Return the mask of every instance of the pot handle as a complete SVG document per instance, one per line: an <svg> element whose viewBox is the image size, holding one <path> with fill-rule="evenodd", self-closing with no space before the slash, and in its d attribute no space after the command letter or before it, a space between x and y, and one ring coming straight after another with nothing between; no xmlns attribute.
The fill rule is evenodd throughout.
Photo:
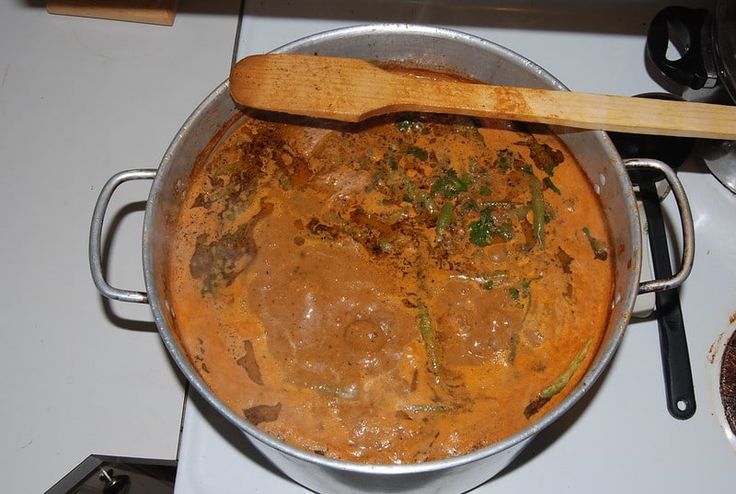
<svg viewBox="0 0 736 494"><path fill-rule="evenodd" d="M148 296L146 292L127 290L116 288L107 283L104 276L102 266L101 242L103 221L112 195L117 187L125 182L135 180L151 180L155 178L157 173L157 169L135 169L119 172L110 178L100 191L94 210L91 223L89 239L89 259L92 278L100 294L110 299L128 302L143 303L148 303Z"/></svg>
<svg viewBox="0 0 736 494"><path fill-rule="evenodd" d="M679 212L680 217L683 241L682 258L680 268L673 276L662 279L656 279L639 283L638 294L664 291L680 286L689 275L692 269L694 258L694 225L691 211L684 187L674 171L666 164L658 160L637 158L624 160L626 168L658 172L663 175L669 184Z"/></svg>
<svg viewBox="0 0 736 494"><path fill-rule="evenodd" d="M712 88L717 84L718 77L715 65L715 57L711 35L710 20L707 9L694 9L677 6L671 6L660 11L651 22L647 34L646 49L648 57L661 72L673 81L693 89ZM685 47L683 55L678 60L669 60L666 55L669 41Z"/></svg>

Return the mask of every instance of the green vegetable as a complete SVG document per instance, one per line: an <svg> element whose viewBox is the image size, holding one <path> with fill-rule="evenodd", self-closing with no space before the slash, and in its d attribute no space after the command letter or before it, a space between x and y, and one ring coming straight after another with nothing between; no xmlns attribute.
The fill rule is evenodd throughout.
<svg viewBox="0 0 736 494"><path fill-rule="evenodd" d="M549 176L553 176L555 167L564 161L564 156L562 152L553 148L546 144L539 143L534 136L529 135L526 141L525 141L520 144L524 144L530 149L530 156L537 167L545 172Z"/></svg>
<svg viewBox="0 0 736 494"><path fill-rule="evenodd" d="M513 151L507 149L499 152L497 158L494 165L504 171L509 170L513 165L515 160L515 156Z"/></svg>
<svg viewBox="0 0 736 494"><path fill-rule="evenodd" d="M414 156L422 161L426 161L429 157L429 153L425 150L416 146L411 145L407 148L406 153Z"/></svg>
<svg viewBox="0 0 736 494"><path fill-rule="evenodd" d="M424 124L421 122L410 120L400 120L395 123L396 129L403 133L411 131L424 131Z"/></svg>
<svg viewBox="0 0 736 494"><path fill-rule="evenodd" d="M339 397L345 399L353 399L357 397L358 389L354 384L346 387L342 387L321 383L299 383L291 381L292 384L322 393Z"/></svg>
<svg viewBox="0 0 736 494"><path fill-rule="evenodd" d="M419 311L419 330L426 350L428 361L428 368L433 374L437 375L440 367L439 358L439 347L436 333L433 327L427 306L421 300L417 302L417 307Z"/></svg>
<svg viewBox="0 0 736 494"><path fill-rule="evenodd" d="M430 191L433 193L441 193L446 198L453 198L463 192L467 192L470 185L472 185L473 181L469 176L465 174L458 176L456 171L453 169L448 169L443 176L438 178L432 186Z"/></svg>
<svg viewBox="0 0 736 494"><path fill-rule="evenodd" d="M521 283L520 288L510 288L509 293L514 300L518 300L521 298L527 299L524 304L524 313L520 325L522 327L529 313L532 303L532 296L530 288L531 280L525 279ZM518 346L518 328L511 333L509 340L509 350L507 356L507 361L509 365L513 364L516 357Z"/></svg>
<svg viewBox="0 0 736 494"><path fill-rule="evenodd" d="M453 131L468 138L479 140L483 142L483 137L477 127L473 125L467 125L457 124L453 126Z"/></svg>
<svg viewBox="0 0 736 494"><path fill-rule="evenodd" d="M471 197L465 199L459 204L459 208L460 212L463 216L469 212L474 211L478 211L479 207L477 201Z"/></svg>
<svg viewBox="0 0 736 494"><path fill-rule="evenodd" d="M411 129L412 121L408 120L403 120L401 121L397 121L395 125L397 129L401 132L406 132L410 130Z"/></svg>
<svg viewBox="0 0 736 494"><path fill-rule="evenodd" d="M531 284L531 280L526 279L522 280L519 288L513 287L508 289L511 298L518 301L521 297L527 301L523 304L524 308L524 311L520 325L522 327L530 311L532 303L532 294L530 288ZM518 343L518 329L511 333L509 340L509 351L507 355L507 361L509 365L513 364L517 353Z"/></svg>
<svg viewBox="0 0 736 494"><path fill-rule="evenodd" d="M389 239L384 236L380 236L377 241L377 246L380 251L385 253L389 253L393 251L394 248L392 243Z"/></svg>
<svg viewBox="0 0 736 494"><path fill-rule="evenodd" d="M589 350L591 343L590 338L585 344L583 348L575 357L570 364L565 372L561 375L550 385L542 390L535 399L530 402L524 410L524 414L527 419L539 411L550 399L563 390L570 380L585 358Z"/></svg>
<svg viewBox="0 0 736 494"><path fill-rule="evenodd" d="M545 206L542 191L542 186L540 180L533 174L528 174L532 196L530 204L533 216L533 230L538 246L542 249L544 249L544 238L545 234L544 230L545 218Z"/></svg>
<svg viewBox="0 0 736 494"><path fill-rule="evenodd" d="M526 299L527 301L524 317L526 317L530 307L531 303L531 293L530 289L531 281L527 279L523 279L518 287L511 287L508 289L510 297L514 300L518 300L522 298Z"/></svg>
<svg viewBox="0 0 736 494"><path fill-rule="evenodd" d="M554 184L549 176L546 176L542 181L545 186L550 189L554 192L560 196L561 192L558 187Z"/></svg>
<svg viewBox="0 0 736 494"><path fill-rule="evenodd" d="M407 202L413 202L416 198L417 192L415 184L412 180L406 179L404 183L404 195L403 199Z"/></svg>
<svg viewBox="0 0 736 494"><path fill-rule="evenodd" d="M499 224L493 215L491 208L486 208L480 211L480 218L476 221L469 223L470 235L470 242L478 246L484 246L489 245L494 238L500 239L502 241L507 241L513 239L513 231L510 223Z"/></svg>
<svg viewBox="0 0 736 494"><path fill-rule="evenodd" d="M516 332L515 332L510 335L509 340L509 350L507 358L507 362L510 364L514 363L517 351L518 343L518 336Z"/></svg>
<svg viewBox="0 0 736 494"><path fill-rule="evenodd" d="M565 372L559 376L557 380L547 387L542 390L539 394L540 397L545 398L551 398L560 392L569 382L571 378L582 362L585 358L589 349L591 342L590 338L586 343L581 351L574 358Z"/></svg>
<svg viewBox="0 0 736 494"><path fill-rule="evenodd" d="M418 192L415 197L414 204L416 209L421 212L423 210L433 216L437 215L438 213L437 207L433 199L427 194L423 192Z"/></svg>
<svg viewBox="0 0 736 494"><path fill-rule="evenodd" d="M608 258L608 254L606 249L602 242L592 236L588 228L584 227L582 230L588 240L590 244L594 254L594 258L600 260L604 261Z"/></svg>
<svg viewBox="0 0 736 494"><path fill-rule="evenodd" d="M405 407L405 411L412 413L442 413L451 412L457 409L457 407L453 405L431 404L418 404L416 405L409 405Z"/></svg>
<svg viewBox="0 0 736 494"><path fill-rule="evenodd" d="M442 207L437 218L436 231L438 237L441 237L450 225L452 222L454 215L454 208L451 202L446 202Z"/></svg>
<svg viewBox="0 0 736 494"><path fill-rule="evenodd" d="M512 209L520 207L526 205L523 203L511 201L481 201L481 206L485 208L498 209Z"/></svg>
<svg viewBox="0 0 736 494"><path fill-rule="evenodd" d="M412 203L416 211L419 212L425 211L432 216L438 215L438 209L434 201L430 195L424 192L417 190L417 188L413 181L409 179L405 179L403 185L404 192L403 199L404 201Z"/></svg>

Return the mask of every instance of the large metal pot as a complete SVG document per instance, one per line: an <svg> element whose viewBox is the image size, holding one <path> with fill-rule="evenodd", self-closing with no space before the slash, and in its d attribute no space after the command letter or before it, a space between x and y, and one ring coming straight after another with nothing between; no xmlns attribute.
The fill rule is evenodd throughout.
<svg viewBox="0 0 736 494"><path fill-rule="evenodd" d="M177 327L187 322L175 319L167 298L168 289L165 271L167 238L172 230L192 168L207 146L218 140L238 120L239 110L231 99L225 81L198 107L177 134L157 170L130 170L113 176L102 190L94 213L90 235L90 262L95 283L104 296L118 300L149 303L162 338L173 359L191 384L215 409L244 432L258 449L287 475L303 485L320 492L463 492L482 483L503 469L536 434L563 414L589 390L611 360L626 327L637 294L678 286L689 274L693 256L693 228L688 205L681 186L673 172L663 164L650 160L631 161L627 166L653 168L662 171L671 183L684 219L683 267L673 278L640 283L641 236L635 196L624 165L604 132L555 129L578 159L601 197L614 240L616 281L611 316L603 342L589 370L567 398L545 416L518 433L496 444L463 456L419 464L403 465L372 465L333 460L291 446L269 436L227 407L207 386L194 369L177 341ZM374 25L337 30L308 37L281 48L280 52L360 57L371 60L394 60L408 65L454 72L483 81L499 84L566 89L562 84L534 63L496 44L462 33L437 28L406 25ZM120 183L136 179L153 179L145 216L143 236L143 257L146 292L135 292L111 287L101 274L100 237L106 207L114 190Z"/></svg>

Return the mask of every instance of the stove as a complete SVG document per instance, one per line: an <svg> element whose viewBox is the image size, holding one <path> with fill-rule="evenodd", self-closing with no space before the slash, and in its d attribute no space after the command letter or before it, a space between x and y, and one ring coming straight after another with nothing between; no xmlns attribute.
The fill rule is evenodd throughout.
<svg viewBox="0 0 736 494"><path fill-rule="evenodd" d="M711 176L701 161L692 155L678 171L690 201L696 229L696 256L694 270L679 292L698 409L688 421L672 418L666 406L657 321L646 317L632 319L617 354L594 388L559 420L540 433L512 464L495 478L471 492L522 492L542 488L551 492L588 492L593 485L596 492L731 492L736 462L736 439L727 426L718 393L720 352L736 326L736 244L729 238L736 229L736 197ZM435 25L460 30L498 43L541 65L573 90L623 95L663 91L645 60L646 25L666 3L652 0L643 2L554 0L549 2L470 0L344 2L336 0L281 1L256 2L245 0L234 61L250 54L267 52L300 37L330 29L374 22L404 22ZM175 490L176 494L265 492L298 493L309 492L280 473L250 443L246 437L193 392L186 401ZM664 198L662 208L673 246L681 245L677 209L671 197ZM637 305L640 316L646 316L654 299L641 297ZM673 259L681 257L678 247L671 247Z"/></svg>

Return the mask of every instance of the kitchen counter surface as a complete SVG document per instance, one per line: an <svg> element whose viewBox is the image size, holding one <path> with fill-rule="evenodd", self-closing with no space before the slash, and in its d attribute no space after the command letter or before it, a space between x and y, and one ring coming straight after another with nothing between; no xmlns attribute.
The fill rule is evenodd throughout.
<svg viewBox="0 0 736 494"><path fill-rule="evenodd" d="M181 2L173 28L48 14L44 2L13 0L0 3L0 252L1 303L0 358L0 458L4 493L42 493L90 454L174 459L176 455L185 389L153 327L149 306L103 302L92 282L88 266L87 239L92 210L101 186L115 172L131 168L156 168L171 139L196 105L228 75L238 22L239 1ZM108 217L116 232L105 240L111 281L122 288L143 289L140 234L149 183L125 185L114 197Z"/></svg>

